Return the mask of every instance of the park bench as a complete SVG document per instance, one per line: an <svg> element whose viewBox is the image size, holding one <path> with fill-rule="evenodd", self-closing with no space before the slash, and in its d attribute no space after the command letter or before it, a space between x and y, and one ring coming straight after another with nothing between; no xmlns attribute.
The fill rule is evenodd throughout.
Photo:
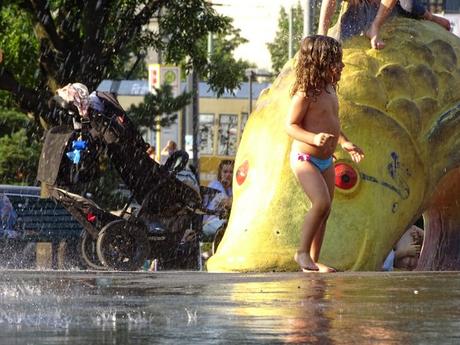
<svg viewBox="0 0 460 345"><path fill-rule="evenodd" d="M15 228L18 234L11 239L4 235L0 240L0 247L2 259L0 265L4 264L8 267L17 268L31 268L37 265L46 268L63 268L67 266L79 264L77 251L79 238L82 228L78 222L60 205L50 199L36 196L10 195L6 194L10 200L18 216Z"/></svg>

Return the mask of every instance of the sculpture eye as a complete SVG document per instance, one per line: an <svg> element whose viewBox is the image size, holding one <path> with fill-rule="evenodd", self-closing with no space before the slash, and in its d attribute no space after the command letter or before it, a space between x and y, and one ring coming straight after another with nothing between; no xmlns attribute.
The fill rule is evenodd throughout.
<svg viewBox="0 0 460 345"><path fill-rule="evenodd" d="M243 184L247 176L249 168L249 164L247 160L245 160L238 168L236 172L236 181L238 185L239 185Z"/></svg>
<svg viewBox="0 0 460 345"><path fill-rule="evenodd" d="M357 171L351 164L341 162L335 164L335 183L336 187L346 191L349 191L355 188L359 183L359 175Z"/></svg>

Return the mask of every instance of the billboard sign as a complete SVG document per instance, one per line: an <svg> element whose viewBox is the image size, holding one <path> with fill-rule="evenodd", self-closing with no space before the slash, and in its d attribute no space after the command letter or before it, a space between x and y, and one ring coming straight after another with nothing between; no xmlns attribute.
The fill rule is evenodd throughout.
<svg viewBox="0 0 460 345"><path fill-rule="evenodd" d="M180 94L180 89L181 85L180 80L180 67L176 66L163 65L157 64L150 64L148 67L148 79L149 91L153 92L154 88L160 88L161 85L168 84L172 87L173 96L176 97Z"/></svg>
<svg viewBox="0 0 460 345"><path fill-rule="evenodd" d="M181 92L180 71L180 67L176 66L156 64L148 64L148 84L149 92L154 93L154 89L158 89L165 84L171 85L172 89L172 96L175 97L179 96ZM179 144L179 129L177 121L168 127L157 128L156 139L157 153L159 153L169 140L172 140Z"/></svg>

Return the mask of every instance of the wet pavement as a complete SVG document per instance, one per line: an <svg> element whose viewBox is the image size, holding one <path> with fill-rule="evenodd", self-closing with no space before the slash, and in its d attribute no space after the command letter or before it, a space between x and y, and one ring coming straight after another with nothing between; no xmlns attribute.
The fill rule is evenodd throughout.
<svg viewBox="0 0 460 345"><path fill-rule="evenodd" d="M243 344L460 344L460 273L339 273L330 275L293 273L246 274L214 274L202 272L136 272L132 273L67 271L0 271L0 344Z"/></svg>

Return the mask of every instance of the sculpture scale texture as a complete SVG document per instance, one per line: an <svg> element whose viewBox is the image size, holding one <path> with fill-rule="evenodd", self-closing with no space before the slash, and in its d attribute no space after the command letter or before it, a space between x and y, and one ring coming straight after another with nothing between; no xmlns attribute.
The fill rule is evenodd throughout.
<svg viewBox="0 0 460 345"><path fill-rule="evenodd" d="M396 17L383 26L382 37L386 43L386 48L380 51L370 49L369 41L364 37L353 37L345 42L343 48L345 66L338 90L340 105L339 114L343 130L350 139L365 150L366 156L359 165L353 164L346 153L339 147L336 152L336 172L347 189L337 187L321 255L320 261L341 270L379 270L384 259L394 244L411 224L423 215L425 226L425 239L418 268L422 270L460 270L460 39L431 22ZM292 256L298 246L301 225L310 205L308 198L304 195L289 166L290 139L285 131L285 123L290 100L289 91L294 79L294 59L288 62L271 87L260 95L255 111L250 116L236 157L234 183L234 201L226 233L216 253L208 262L208 271L258 272L299 270Z"/></svg>

